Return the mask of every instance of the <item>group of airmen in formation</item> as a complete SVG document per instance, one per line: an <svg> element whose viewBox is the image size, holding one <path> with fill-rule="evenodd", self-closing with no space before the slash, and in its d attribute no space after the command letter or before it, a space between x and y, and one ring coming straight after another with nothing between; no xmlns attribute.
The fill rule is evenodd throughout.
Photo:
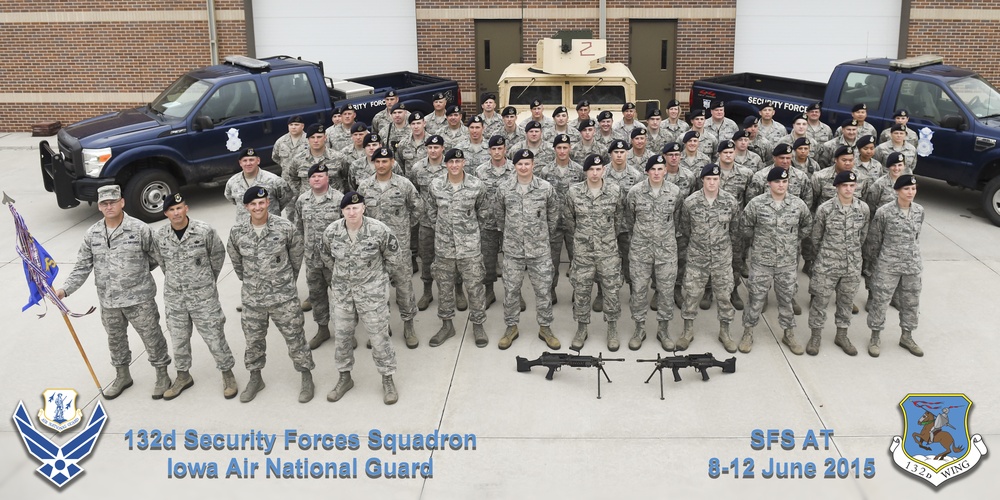
<svg viewBox="0 0 1000 500"><path fill-rule="evenodd" d="M620 288L627 283L633 330L627 347L637 351L645 339L647 310L656 311L656 336L665 351L685 350L693 342L696 313L717 304L718 339L728 352L751 352L754 329L774 287L784 343L793 354L819 354L830 299L836 303L834 344L850 355L858 353L848 337L856 293L864 279L870 356L878 357L889 303L899 308L900 346L921 357L912 335L917 326L922 267L918 239L925 213L915 197L916 134L906 127L907 111L896 112L896 123L877 138L861 104L836 132L820 121L820 102L793 120L790 133L773 119L774 108L767 105L737 126L719 100L682 118L678 101L650 110L643 124L633 103L624 104L620 122L603 110L592 120L588 101L577 103L575 120L562 105L546 116L542 102L531 102L531 116L519 124L513 106L497 111L496 95L484 94L481 113L464 120L460 107L435 94L432 114L410 109L392 91L371 126L357 121L353 107L335 111L331 127L293 117L271 152L281 176L260 168L260 157L252 147L241 152L240 171L226 183L225 195L238 210L226 245L212 227L187 215L189 208L181 192L166 197L163 210L170 223L155 230L126 214L118 185L99 189L99 208L105 217L89 228L73 271L57 295L62 298L78 290L93 270L116 378L103 395L110 400L132 385L126 325L137 330L157 374L153 398L173 399L190 386L192 325L199 329L223 375L224 397L233 398L238 391L216 283L227 252L242 286L241 323L246 338L245 365L251 376L240 400L249 403L262 388L268 323L273 320L302 379L299 402L309 402L314 394L312 351L333 337L338 381L326 398L338 402L351 388L358 319L364 323L376 368L382 376L384 404L397 402L395 353L390 339L390 288L394 289L406 347L415 349L420 342L412 320L434 300L432 283L437 281L440 328L427 342L434 348L455 335L454 312L469 309L475 345L487 347L486 311L496 300L495 282L502 276L504 331L496 343L505 350L519 337L519 316L527 307L520 290L526 275L534 292L538 335L553 350L562 346L551 328L563 245L568 253L574 317L579 325L569 348L580 352L590 334L591 311L603 313L608 350L619 350ZM799 257L809 278L809 337L804 347L794 334ZM151 270L162 268L166 319L178 374L172 382L165 369L171 360L160 325ZM309 299L300 303L295 283L303 264ZM311 310L318 331L306 341L303 311ZM737 340L729 331L737 310L742 310L743 335ZM684 330L671 337L674 304L679 308ZM418 300L410 276L419 270L424 291ZM745 305L737 288L744 277L749 293Z"/></svg>

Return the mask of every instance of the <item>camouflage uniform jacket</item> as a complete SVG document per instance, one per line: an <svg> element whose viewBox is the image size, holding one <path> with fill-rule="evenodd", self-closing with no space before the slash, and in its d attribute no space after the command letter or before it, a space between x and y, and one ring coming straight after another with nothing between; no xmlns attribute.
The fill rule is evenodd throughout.
<svg viewBox="0 0 1000 500"><path fill-rule="evenodd" d="M864 255L868 261L874 263L877 268L892 274L918 274L922 272L922 262L918 239L924 218L924 208L916 203L911 203L908 217L900 207L896 201L878 208L872 220L864 246Z"/></svg>
<svg viewBox="0 0 1000 500"><path fill-rule="evenodd" d="M648 147L648 141L647 146L642 153L637 155L634 148L629 150L626 155L626 160L627 164L640 171L645 171L646 161L655 154L660 154L655 152Z"/></svg>
<svg viewBox="0 0 1000 500"><path fill-rule="evenodd" d="M867 121L858 126L857 137L860 137L867 135L871 135L877 138L878 134L873 125ZM838 127L835 133L834 137L842 137L843 135L842 129Z"/></svg>
<svg viewBox="0 0 1000 500"><path fill-rule="evenodd" d="M807 124L806 132L806 136L821 144L833 139L833 133L831 128L824 123L820 122L817 125ZM864 134L859 133L859 137ZM838 127L838 136L840 131Z"/></svg>
<svg viewBox="0 0 1000 500"><path fill-rule="evenodd" d="M483 112L478 115L483 121L483 129L484 127L483 135L484 139L488 141L492 136L500 134L503 129L503 120L499 113L494 112L492 117L487 117Z"/></svg>
<svg viewBox="0 0 1000 500"><path fill-rule="evenodd" d="M760 170L765 164L761 156L754 152L748 149L743 156L737 154L734 158L736 164L749 169L754 172Z"/></svg>
<svg viewBox="0 0 1000 500"><path fill-rule="evenodd" d="M792 162L792 166L811 176L822 169L817 161L810 157L807 157L805 163L800 164L797 160L793 155Z"/></svg>
<svg viewBox="0 0 1000 500"><path fill-rule="evenodd" d="M581 138L581 141L572 144L571 155L572 160L582 165L585 158L591 154L596 154L604 158L608 156L607 146L601 146L595 139L588 145L583 143Z"/></svg>
<svg viewBox="0 0 1000 500"><path fill-rule="evenodd" d="M813 272L834 277L860 276L862 271L862 248L867 235L870 217L870 213L867 203L853 197L851 206L846 210L842 209L839 199L835 198L826 201L817 209L810 237L816 247L816 256Z"/></svg>
<svg viewBox="0 0 1000 500"><path fill-rule="evenodd" d="M700 133L698 151L702 153L708 158L713 159L716 157L719 138L707 129L703 129ZM683 151L681 156L684 156Z"/></svg>
<svg viewBox="0 0 1000 500"><path fill-rule="evenodd" d="M392 263L400 249L398 241L390 228L382 222L365 216L356 236L356 241L352 242L347 229L345 220L341 219L329 225L324 232L321 257L325 266L332 271L332 287L335 299L342 300L341 294L350 295L352 290L385 290L387 294L390 282L390 275L395 267Z"/></svg>
<svg viewBox="0 0 1000 500"><path fill-rule="evenodd" d="M722 122L717 124L710 116L705 122L704 130L710 132L719 140L729 140L740 128L733 120L724 117Z"/></svg>
<svg viewBox="0 0 1000 500"><path fill-rule="evenodd" d="M869 206L872 218L878 209L884 205L895 202L897 198L896 192L893 188L895 180L888 175L883 175L870 184L865 193L864 199Z"/></svg>
<svg viewBox="0 0 1000 500"><path fill-rule="evenodd" d="M290 300L297 300L296 280L304 258L304 246L302 237L295 230L291 222L279 216L269 215L268 220L260 236L258 236L248 217L236 223L231 229L227 249L236 275L243 282L241 296L243 303L250 306L265 307L280 304Z"/></svg>
<svg viewBox="0 0 1000 500"><path fill-rule="evenodd" d="M907 127L906 130L906 137L905 141L911 145L915 148L918 144L918 138L917 134L913 128ZM891 141L891 125L881 132L878 138L878 143L883 143Z"/></svg>
<svg viewBox="0 0 1000 500"><path fill-rule="evenodd" d="M647 150L655 154L659 154L666 143L674 141L672 133L661 127L654 132L651 128L647 128Z"/></svg>
<svg viewBox="0 0 1000 500"><path fill-rule="evenodd" d="M644 124L637 119L635 119L631 124L627 124L622 120L615 122L612 128L612 132L616 139L619 139L629 143L631 139L630 135L633 129L638 128L646 128Z"/></svg>
<svg viewBox="0 0 1000 500"><path fill-rule="evenodd" d="M631 235L630 258L634 257L643 262L678 262L676 225L683 203L680 188L670 182L663 182L658 195L654 195L649 181L646 180L633 186L626 195L625 212L625 227Z"/></svg>
<svg viewBox="0 0 1000 500"><path fill-rule="evenodd" d="M754 173L746 167L735 165L732 169L720 168L721 177L720 190L725 191L733 195L738 201L741 208L746 205L746 192ZM701 183L699 178L699 189Z"/></svg>
<svg viewBox="0 0 1000 500"><path fill-rule="evenodd" d="M809 207L813 206L814 196L811 180L808 175L800 170L789 167L788 171L789 175L787 193L799 198ZM762 194L767 194L769 191L767 179L767 174L774 165L769 165L754 174L747 188L746 198L748 201Z"/></svg>
<svg viewBox="0 0 1000 500"><path fill-rule="evenodd" d="M399 143L395 151L395 157L397 162L407 175L417 162L427 157L426 147L424 143L429 135L425 134L421 139L414 139L411 133Z"/></svg>
<svg viewBox="0 0 1000 500"><path fill-rule="evenodd" d="M667 118L664 118L661 122L661 129L665 131L669 135L669 139L665 142L680 142L682 139L684 134L690 129L690 125L686 122L679 119L677 123L671 124Z"/></svg>
<svg viewBox="0 0 1000 500"><path fill-rule="evenodd" d="M555 237L560 211L556 190L546 181L535 175L527 186L527 192L522 194L519 188L517 177L513 176L498 187L497 194L499 200L496 206L499 211L498 218L503 221L504 235L502 249L506 257L531 259L551 256L550 241Z"/></svg>
<svg viewBox="0 0 1000 500"><path fill-rule="evenodd" d="M624 194L627 195L632 187L646 180L645 172L633 168L627 165L624 170L619 171L609 164L605 169L604 180L618 184ZM623 225L620 230L619 234L625 232L629 229Z"/></svg>
<svg viewBox="0 0 1000 500"><path fill-rule="evenodd" d="M327 148L335 151L339 151L352 144L352 135L350 131L350 126L345 127L343 124L331 126L326 129L327 141Z"/></svg>
<svg viewBox="0 0 1000 500"><path fill-rule="evenodd" d="M746 205L741 220L740 229L743 236L750 244L750 254L749 261L754 264L772 267L780 267L795 266L798 262L800 242L811 234L812 217L806 203L796 196L787 196L776 206L770 192L753 197Z"/></svg>
<svg viewBox="0 0 1000 500"><path fill-rule="evenodd" d="M444 140L445 150L453 148L459 148L460 150L462 144L469 141L470 136L468 128L464 125L454 128L447 125L437 132Z"/></svg>
<svg viewBox="0 0 1000 500"><path fill-rule="evenodd" d="M474 258L481 255L480 220L484 218L489 207L486 189L482 181L472 175L466 174L456 190L446 175L435 179L431 184L426 210L435 229L434 250L436 256L458 259Z"/></svg>
<svg viewBox="0 0 1000 500"><path fill-rule="evenodd" d="M508 156L510 156L512 151L517 151L512 149L512 146L525 141L526 137L525 133L522 128L516 126L513 132L509 132L503 127L496 135L504 136L507 149Z"/></svg>
<svg viewBox="0 0 1000 500"><path fill-rule="evenodd" d="M293 170L301 181L303 186L303 190L308 190L307 174L310 167L317 164L322 164L326 166L328 170L327 172L330 179L330 186L342 191L346 188L346 183L348 171L344 164L344 157L341 153L334 150L327 146L322 156L314 156L311 150L307 147L300 151L293 161ZM301 193L295 193L296 197Z"/></svg>
<svg viewBox="0 0 1000 500"><path fill-rule="evenodd" d="M392 152L398 149L400 143L412 135L410 127L405 124L399 128L393 122L389 122L389 124L384 127L384 130L379 132L380 137L383 139L383 144L390 148Z"/></svg>
<svg viewBox="0 0 1000 500"><path fill-rule="evenodd" d="M835 160L834 155L840 146L849 146L854 147L854 153L855 159L859 158L856 146L855 148L856 143L848 143L841 135L824 143L823 143L818 154L814 156L821 168L826 168L832 166Z"/></svg>
<svg viewBox="0 0 1000 500"><path fill-rule="evenodd" d="M447 115L442 114L440 116L435 113L432 113L425 116L425 130L428 135L438 135L442 129L447 128Z"/></svg>
<svg viewBox="0 0 1000 500"><path fill-rule="evenodd" d="M812 188L814 199L813 206L817 207L829 200L837 197L837 191L833 181L837 173L835 167L828 167L816 173L812 178ZM863 172L855 171L857 177L856 186L854 197L860 200L865 198L865 193L868 183L868 178Z"/></svg>
<svg viewBox="0 0 1000 500"><path fill-rule="evenodd" d="M543 133L545 133L545 129L549 129L554 128L555 124L554 120L549 116L544 116L539 121L542 127ZM522 121L517 125L523 132L526 125L529 121L533 121L530 116Z"/></svg>
<svg viewBox="0 0 1000 500"><path fill-rule="evenodd" d="M609 154L608 149L612 143L619 138L613 133L611 135L605 136L602 135L600 130L597 130L594 137L594 142L598 144L601 151L600 155L601 154L607 157Z"/></svg>
<svg viewBox="0 0 1000 500"><path fill-rule="evenodd" d="M224 263L226 254L225 246L214 228L204 222L189 218L187 228L179 240L170 224L162 225L154 234L156 260L164 274L164 301L173 304L201 305L210 300L218 300L218 292L216 284Z"/></svg>
<svg viewBox="0 0 1000 500"><path fill-rule="evenodd" d="M748 150L756 154L760 158L762 163L767 162L771 162L773 159L772 152L775 144L771 143L768 139L758 132L757 136L753 138L748 146Z"/></svg>
<svg viewBox="0 0 1000 500"><path fill-rule="evenodd" d="M863 164L860 160L860 158L856 158L853 170L857 172L864 172L871 182L886 175L887 171L881 162L872 158L867 164ZM913 172L905 172L909 174Z"/></svg>
<svg viewBox="0 0 1000 500"><path fill-rule="evenodd" d="M503 222L502 219L498 218L499 212L496 204L499 200L498 194L498 189L501 184L515 176L513 164L509 159L506 159L503 169L499 169L493 166L489 161L477 167L475 175L483 184L486 192L487 208L480 223L482 229L497 231L501 230Z"/></svg>
<svg viewBox="0 0 1000 500"><path fill-rule="evenodd" d="M303 240L305 249L304 254L306 259L311 262L315 262L314 258L319 257L322 247L322 236L327 226L341 217L341 212L339 205L343 197L343 193L331 187L321 197L316 197L310 189L299 196L289 217L290 221L294 224L296 231Z"/></svg>
<svg viewBox="0 0 1000 500"><path fill-rule="evenodd" d="M595 197L591 192L587 182L583 181L572 185L567 194L562 217L568 230L573 233L574 250L575 255L600 258L618 255L617 235L624 225L624 205L625 199L622 189L615 183L603 182L599 194Z"/></svg>
<svg viewBox="0 0 1000 500"><path fill-rule="evenodd" d="M738 230L741 207L737 198L721 189L715 201L709 205L703 190L698 190L684 200L678 223L678 242L680 253L686 256L687 264L706 269L715 269L731 267L733 254L732 241Z"/></svg>
<svg viewBox="0 0 1000 500"><path fill-rule="evenodd" d="M365 216L378 220L386 224L407 249L409 248L410 232L412 227L418 223L419 216L425 209L423 201L418 195L416 188L409 180L400 174L392 173L387 186L383 188L377 180L375 174L361 180L357 191L364 196L366 205Z"/></svg>
<svg viewBox="0 0 1000 500"><path fill-rule="evenodd" d="M259 186L267 189L270 202L268 212L274 215L280 215L283 208L291 204L297 194L292 192L286 181L277 175L260 168L252 184L248 184L242 171L235 174L227 181L223 195L237 207L236 221L249 215L243 203L243 196L248 189L253 186Z"/></svg>
<svg viewBox="0 0 1000 500"><path fill-rule="evenodd" d="M707 164L712 163L711 157L705 154L700 149L695 156L689 156L686 150L681 152L680 166L685 169L693 173L700 173L701 169Z"/></svg>
<svg viewBox="0 0 1000 500"><path fill-rule="evenodd" d="M696 188L696 178L695 174L683 168L679 168L675 174L668 171L664 177L664 181L676 185L680 190L680 196L683 199L690 195Z"/></svg>
<svg viewBox="0 0 1000 500"><path fill-rule="evenodd" d="M520 149L526 149L530 151L534 154L534 167L536 172L541 170L545 166L554 163L555 159L555 152L552 145L542 141L538 145L534 147L529 146L526 140L509 147L507 152L508 158L513 159L513 155Z"/></svg>
<svg viewBox="0 0 1000 500"><path fill-rule="evenodd" d="M586 176L581 165L571 160L567 167L559 167L554 163L544 166L541 170L538 175L545 180L555 188L557 196L557 202L560 209L560 214L566 202L568 192L571 186L585 180ZM565 222L560 215L559 220L557 227L566 228Z"/></svg>
<svg viewBox="0 0 1000 500"><path fill-rule="evenodd" d="M429 200L431 183L436 179L447 175L447 170L443 163L436 165L429 165L427 157L417 162L409 171L407 176L411 183L416 189L422 200L422 206L428 206ZM421 226L433 228L433 224L425 211L418 214L418 222Z"/></svg>
<svg viewBox="0 0 1000 500"><path fill-rule="evenodd" d="M820 142L807 135L805 137L810 148L809 151L809 157L819 162L822 156L822 151L825 143ZM786 144L792 146L797 138L792 135L794 134L787 134L778 141L775 145L780 144ZM820 164L821 168L828 165Z"/></svg>
<svg viewBox="0 0 1000 500"><path fill-rule="evenodd" d="M297 141L293 139L290 133L286 133L275 142L272 152L272 161L281 166L282 175L293 167L293 160L302 149L308 150L308 142L303 133Z"/></svg>
<svg viewBox="0 0 1000 500"><path fill-rule="evenodd" d="M475 169L481 164L490 161L488 140L482 140L477 144L472 143L471 139L467 139L456 147L464 152L466 162L465 167L467 173L474 173Z"/></svg>
<svg viewBox="0 0 1000 500"><path fill-rule="evenodd" d="M358 188L363 180L376 174L374 163L366 156L356 160L351 164L349 172L350 185L356 188ZM398 163L394 163L392 169L393 174L402 176L403 172Z"/></svg>
<svg viewBox="0 0 1000 500"><path fill-rule="evenodd" d="M891 152L900 152L904 158L904 164L909 172L913 172L917 163L917 159L916 148L905 141L902 147L897 148L890 142L885 142L877 146L873 158L883 165Z"/></svg>
<svg viewBox="0 0 1000 500"><path fill-rule="evenodd" d="M787 130L783 124L773 120L770 125L765 126L763 122L758 122L758 134L763 136L773 144L777 144L784 136L788 134Z"/></svg>
<svg viewBox="0 0 1000 500"><path fill-rule="evenodd" d="M93 269L98 297L102 308L121 308L155 300L156 286L150 271L157 267L152 231L146 224L126 214L116 230L108 231L103 219L90 226L78 251L76 264L63 286L67 297L80 288Z"/></svg>
<svg viewBox="0 0 1000 500"><path fill-rule="evenodd" d="M551 144L557 135L561 134L565 134L569 136L571 144L575 144L582 140L580 132L575 128L567 126L565 130L559 132L554 126L550 129L543 129L543 141Z"/></svg>

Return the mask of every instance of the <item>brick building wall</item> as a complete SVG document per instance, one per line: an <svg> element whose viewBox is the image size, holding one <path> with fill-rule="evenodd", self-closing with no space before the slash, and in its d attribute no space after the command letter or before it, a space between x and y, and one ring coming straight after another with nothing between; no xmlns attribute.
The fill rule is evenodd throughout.
<svg viewBox="0 0 1000 500"><path fill-rule="evenodd" d="M211 63L208 18L205 0L140 1L95 0L5 0L0 19L0 75L0 131L28 131L33 123L54 119L66 124L99 114L139 105L150 100L176 78L190 69ZM246 27L243 0L215 0L218 55L247 54Z"/></svg>
<svg viewBox="0 0 1000 500"><path fill-rule="evenodd" d="M997 63L995 38L1000 31L1000 2L992 0L911 0L910 20L907 32L906 56L933 54L943 56L946 64L958 66L976 71L996 87L1000 87L1000 67Z"/></svg>

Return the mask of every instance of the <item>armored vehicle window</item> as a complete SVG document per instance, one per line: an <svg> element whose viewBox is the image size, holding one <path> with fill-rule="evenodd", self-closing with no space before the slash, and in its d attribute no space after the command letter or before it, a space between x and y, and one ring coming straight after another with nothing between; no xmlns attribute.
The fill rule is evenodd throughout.
<svg viewBox="0 0 1000 500"><path fill-rule="evenodd" d="M624 104L626 100L625 88L622 86L602 86L581 85L573 87L573 95L572 102L576 103L586 99L593 104Z"/></svg>
<svg viewBox="0 0 1000 500"><path fill-rule="evenodd" d="M533 100L538 99L544 104L549 105L561 105L563 101L561 86L545 86L533 85L531 86L514 86L510 87L510 105L529 105Z"/></svg>
<svg viewBox="0 0 1000 500"><path fill-rule="evenodd" d="M860 72L849 72L842 87L838 103L851 107L855 104L862 103L866 104L869 110L875 110L879 109L881 101L887 80L887 76Z"/></svg>
<svg viewBox="0 0 1000 500"><path fill-rule="evenodd" d="M282 112L307 107L313 107L316 103L316 98L313 92L312 86L307 74L303 72L284 75L274 76L269 78L269 85L271 86L278 112Z"/></svg>

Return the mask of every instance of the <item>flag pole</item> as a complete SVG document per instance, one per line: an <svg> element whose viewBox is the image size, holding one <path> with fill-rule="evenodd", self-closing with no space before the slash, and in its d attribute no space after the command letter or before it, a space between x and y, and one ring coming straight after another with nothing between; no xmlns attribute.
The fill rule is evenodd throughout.
<svg viewBox="0 0 1000 500"><path fill-rule="evenodd" d="M71 323L67 313L63 312L62 315L68 329L71 334L86 365L99 391L103 395L103 388L88 358L76 333L74 328Z"/></svg>

